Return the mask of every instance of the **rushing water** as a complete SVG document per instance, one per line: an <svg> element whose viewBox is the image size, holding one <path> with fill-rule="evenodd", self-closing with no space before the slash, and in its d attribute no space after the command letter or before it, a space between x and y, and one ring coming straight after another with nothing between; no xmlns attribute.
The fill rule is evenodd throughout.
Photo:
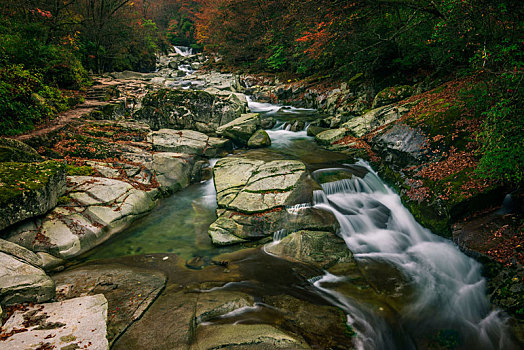
<svg viewBox="0 0 524 350"><path fill-rule="evenodd" d="M401 202L399 196L383 183L367 163L347 164L347 156L322 149L307 134L306 130L290 131L294 119L300 118L305 121L304 126L316 116L315 111L248 101L252 111L268 114L278 120L274 128L267 131L272 141L271 148L245 153L250 156L272 159L276 157L302 160L316 179L334 172L352 172L355 176L333 182L321 183L322 189L314 192L314 202L287 209L300 212L301 208L311 206L332 212L341 224L339 234L352 252L363 275L383 299L375 303L362 294L348 292L347 285L352 283L348 276L338 276L328 273L311 279L307 289L291 283L290 271L280 270L281 266L262 252L250 255L243 263L243 269L253 269L252 279L219 287L249 292L261 287L260 294L278 291L306 299L317 298L342 309L347 314L347 322L357 333L353 344L360 349L415 349L419 348L496 349L513 349L502 314L492 310L487 298L480 264L464 255L449 241L433 234L419 225ZM208 259L221 253L239 249L238 247L220 248L213 247L207 234L208 227L216 218L216 194L212 179L191 186L162 201L152 213L135 223L132 227L88 254L85 258L91 260L154 253L174 253L186 260L203 257ZM245 317L264 318L269 309L258 304L222 316L223 321ZM287 232L276 232L275 240L282 239Z"/></svg>
<svg viewBox="0 0 524 350"><path fill-rule="evenodd" d="M325 298L345 311L348 316L348 321L359 333L354 345L362 349L415 349L417 345L415 339L428 338L437 334L443 342L466 349L507 349L512 348L504 318L499 311L492 311L486 295L486 282L481 273L481 265L465 255L450 241L433 234L419 224L402 204L399 196L383 183L367 163L360 161L357 165L366 169L368 173L362 178L358 176L322 184L322 189L314 192L314 207L333 212L341 226L339 234L345 241L363 271L380 269L395 270L401 281L396 284L397 292L406 297L399 309L399 317L395 332L388 323L369 307L329 287L345 280L344 276L335 276L328 273L312 281ZM288 148L297 140L302 140L307 137L305 131L290 132L280 123L272 130L268 131L273 143L273 147ZM277 115L282 109L269 104L254 103L250 101L251 110ZM291 109L293 114L302 111Z"/></svg>

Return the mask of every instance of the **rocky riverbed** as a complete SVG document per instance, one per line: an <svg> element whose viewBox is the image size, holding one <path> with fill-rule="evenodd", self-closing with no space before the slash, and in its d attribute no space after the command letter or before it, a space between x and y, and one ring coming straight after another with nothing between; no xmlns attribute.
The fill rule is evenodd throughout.
<svg viewBox="0 0 524 350"><path fill-rule="evenodd" d="M328 348L351 349L362 339L362 325L339 303L313 286L325 272L345 277L332 283L338 294L363 303L394 329L403 327L400 313L410 296L409 283L394 269L358 263L340 235L340 222L333 212L312 205L326 186L364 179L369 169L351 164L355 157L366 157L399 192L406 206L423 225L444 236L452 236L463 248L490 267L492 300L509 311L516 321L516 337L521 337L522 252L517 249L522 236L518 225L520 198L515 194L511 211L500 214L503 230L488 250L471 237L475 220L462 220L474 211L501 204L504 189L471 177L474 161L468 157L468 135L477 121L459 113L463 102L449 96L455 85L445 84L437 88L426 82L413 87L392 87L376 93L356 79L325 92L303 84L284 84L259 78L194 70L206 63L203 55L183 56L172 54L160 59L157 73L120 72L99 78L87 98L97 104L79 116L16 139L0 139L0 303L3 308L0 348L52 348L129 349L133 348L172 349ZM186 259L168 252L89 261L84 258L92 249L114 239L138 219L149 214L165 196L177 196L182 189L212 178L216 193L216 217L207 230L210 242L218 246L236 245L233 253ZM287 140L278 139L279 130L269 131L275 124L297 133L299 141L309 132L319 145L335 153L317 148L305 157L297 147L286 151ZM401 336L396 341L423 348L438 348L448 339L438 329L414 339ZM257 113L257 106L248 105L247 93L262 102L296 103L297 107L318 108L322 113L278 107L272 113ZM512 263L498 260L491 251L507 246L509 240L517 246ZM372 212L378 221L390 214L377 203ZM437 121L441 117L458 128L450 131ZM449 171L449 162L460 163L459 172Z"/></svg>

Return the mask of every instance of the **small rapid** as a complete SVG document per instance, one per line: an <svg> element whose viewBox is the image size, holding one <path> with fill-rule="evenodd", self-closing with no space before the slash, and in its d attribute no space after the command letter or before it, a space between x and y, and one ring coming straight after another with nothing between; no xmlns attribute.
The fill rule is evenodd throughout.
<svg viewBox="0 0 524 350"><path fill-rule="evenodd" d="M361 302L337 290L336 285L347 281L346 277L327 273L310 281L325 299L345 311L348 321L357 334L354 345L359 349L409 349L424 348L432 341L442 341L460 349L515 349L510 337L505 317L500 311L492 310L486 294L486 282L481 273L481 265L473 259L466 256L451 241L435 235L420 225L402 204L399 196L382 182L374 170L365 161L360 161L355 165L364 170L364 175L321 184L322 189L314 192L313 207L332 212L340 224L339 234L344 240L366 278L377 278L370 275L378 270L393 271L397 280L393 293L401 302L396 306L397 318L393 324L377 312L374 307ZM310 139L305 130L291 131L285 118L281 118L281 111L286 110L286 114L309 114L311 110L301 110L248 100L251 111L268 114L278 120L274 128L267 131L272 141L272 148L287 150L297 146L296 140ZM276 241L282 239L286 233L278 232L275 236ZM313 178L323 171L332 169L320 169L312 172Z"/></svg>
<svg viewBox="0 0 524 350"><path fill-rule="evenodd" d="M399 272L410 293L409 301L399 310L401 326L410 337L425 337L443 330L453 330L457 332L454 338L462 349L509 349L512 345L507 333L504 317L497 311L492 311L486 295L486 281L481 274L481 264L465 255L451 242L433 234L419 224L402 204L399 196L383 183L367 163L360 161L356 164L369 170L363 178L357 177L324 184L314 195L315 207L330 211L336 216L341 228L339 233L361 267L375 264L388 265ZM384 338L383 334L376 334L375 328L366 326L362 319L361 307L356 316L364 326L355 321L356 330L360 328L360 349L393 348L390 340L382 344L376 342ZM336 299L336 303L350 315L355 314L354 303L323 288L321 283L330 281L334 277L327 275L315 283L324 293ZM380 330L388 329L381 325Z"/></svg>

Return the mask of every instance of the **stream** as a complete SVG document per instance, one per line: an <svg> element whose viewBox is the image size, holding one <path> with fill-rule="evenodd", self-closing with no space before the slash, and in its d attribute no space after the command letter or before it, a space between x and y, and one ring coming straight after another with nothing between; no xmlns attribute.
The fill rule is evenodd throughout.
<svg viewBox="0 0 524 350"><path fill-rule="evenodd" d="M329 211L335 215L341 227L339 234L353 254L361 273L382 298L381 304L371 301L366 293L347 291L352 278L327 273L309 280L311 291L327 303L339 307L347 316L347 322L355 331L354 346L359 349L406 349L431 348L432 340L438 344L432 348L487 349L508 349L512 347L504 316L498 311L493 311L486 295L486 282L481 273L481 265L465 255L451 242L432 233L418 224L402 204L398 195L386 185L366 162L360 160L355 164L346 164L347 156L320 148L306 132L307 122L316 118L315 110L279 106L248 100L251 111L273 116L278 121L273 129L267 131L272 141L271 148L249 151L253 155L262 159L298 159L304 162L314 178L326 172L355 168L365 175L322 184L322 190L315 191L313 203L304 204ZM187 261L197 258L207 261L220 254L236 251L243 247L213 247L207 234L208 227L216 218L216 195L212 178L185 189L162 201L152 213L136 222L128 229L82 257L82 261L94 261L110 258L159 253L173 253ZM285 278L268 279L268 276L259 276L266 289L287 290L296 296L304 291L293 285L284 286ZM290 131L290 120L304 120L304 130ZM257 308L249 308L247 317L257 312ZM243 311L239 310L234 316L242 318ZM217 160L210 160L211 168ZM237 284L235 288L242 288L242 284ZM269 260L261 258L267 264Z"/></svg>

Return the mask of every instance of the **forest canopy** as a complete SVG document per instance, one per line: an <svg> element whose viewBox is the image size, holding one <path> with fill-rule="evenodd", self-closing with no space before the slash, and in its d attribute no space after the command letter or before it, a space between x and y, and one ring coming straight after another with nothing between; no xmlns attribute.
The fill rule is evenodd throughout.
<svg viewBox="0 0 524 350"><path fill-rule="evenodd" d="M508 181L522 181L523 175L519 155L524 153L521 138L522 83L524 64L523 6L520 0L358 0L354 1L324 0L82 0L0 0L0 127L3 134L18 134L72 106L76 101L70 92L85 88L89 83L88 73L130 70L145 72L154 70L158 54L167 52L171 45L189 46L219 56L228 69L293 75L301 79L312 75L348 81L355 76L363 76L377 88L398 84L411 84L422 79L474 75L484 82L475 88L475 113L483 116L484 127L478 138L482 144L483 156L480 168L485 176Z"/></svg>

